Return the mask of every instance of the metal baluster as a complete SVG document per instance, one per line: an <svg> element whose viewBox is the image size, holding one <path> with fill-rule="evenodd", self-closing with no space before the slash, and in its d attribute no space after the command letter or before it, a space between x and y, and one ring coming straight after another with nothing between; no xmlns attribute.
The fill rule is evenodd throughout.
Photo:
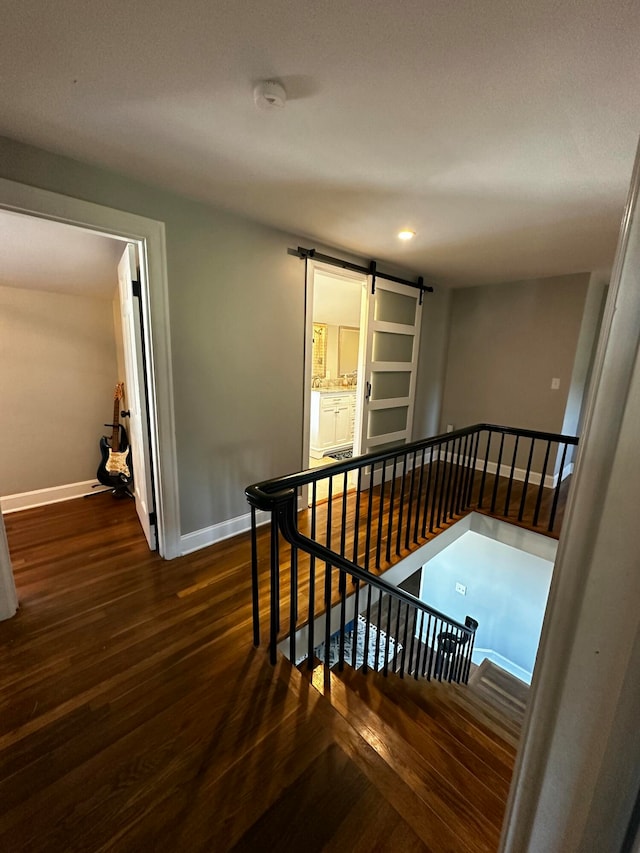
<svg viewBox="0 0 640 853"><path fill-rule="evenodd" d="M427 517L429 509L429 498L431 494L432 465L433 459L433 445L430 446L430 451L429 465L427 479L427 484L425 492L424 505L421 534L423 538L426 538Z"/></svg>
<svg viewBox="0 0 640 853"><path fill-rule="evenodd" d="M492 431L489 431L485 454L485 458L481 480L480 490L478 504L478 508L482 508L482 504L484 496L484 492L487 469L489 457L492 435Z"/></svg>
<svg viewBox="0 0 640 853"><path fill-rule="evenodd" d="M329 562L325 562L325 652L324 657L325 669L329 667L329 659L331 632L332 587L332 568ZM326 508L326 548L331 551L332 524L333 478L329 475L328 480L328 498Z"/></svg>
<svg viewBox="0 0 640 853"><path fill-rule="evenodd" d="M360 517L361 497L362 475L362 467L358 467L358 473L356 499L354 526L354 532L353 563L359 565L358 561L359 551L359 529ZM371 486L370 488L369 495L371 494Z"/></svg>
<svg viewBox="0 0 640 853"><path fill-rule="evenodd" d="M312 670L315 660L314 632L315 614L315 589L316 557L310 554L309 594L308 639L308 660L307 665L309 670ZM315 540L316 534L316 513L317 491L317 481L314 480L312 486L311 523L310 535L312 540Z"/></svg>
<svg viewBox="0 0 640 853"><path fill-rule="evenodd" d="M340 607L340 626L339 649L339 671L342 672L344 668L345 638L346 608L346 573L340 570L339 577Z"/></svg>
<svg viewBox="0 0 640 853"><path fill-rule="evenodd" d="M383 672L385 677L388 675L389 652L391 639L391 613L392 599L390 595L387 596L388 603L387 614L386 640Z"/></svg>
<svg viewBox="0 0 640 853"><path fill-rule="evenodd" d="M270 554L271 558L270 577L270 661L275 666L277 654L277 637L279 630L279 563L278 522L276 512L272 510L271 523L271 531Z"/></svg>
<svg viewBox="0 0 640 853"><path fill-rule="evenodd" d="M504 511L504 516L508 517L513 483L519 439L519 435L516 435L509 480L506 497Z"/></svg>
<svg viewBox="0 0 640 853"><path fill-rule="evenodd" d="M467 657L463 683L468 683L469 676L470 672L470 668L472 663L472 659L476 633L473 631L468 647Z"/></svg>
<svg viewBox="0 0 640 853"><path fill-rule="evenodd" d="M383 461L382 466L382 472L380 476L380 501L378 505L378 532L376 538L376 568L380 569L380 555L382 551L382 534L383 518L382 520L384 501L384 494L387 464Z"/></svg>
<svg viewBox="0 0 640 853"><path fill-rule="evenodd" d="M416 664L414 654L416 638L417 628L417 608L413 607L413 624L411 640L409 659L409 666L407 671L409 675L414 671ZM414 669L410 668L414 666Z"/></svg>
<svg viewBox="0 0 640 853"><path fill-rule="evenodd" d="M369 482L369 504L367 508L367 529L364 546L364 565L365 571L369 572L369 559L371 555L371 520L373 517L373 485L375 481L375 476L376 466L374 461L371 466L371 478Z"/></svg>
<svg viewBox="0 0 640 853"><path fill-rule="evenodd" d="M364 652L363 671L365 674L368 670L368 656L369 650L370 628L371 605L372 589L370 584L367 584L368 589L367 594L367 599L366 620L365 627Z"/></svg>
<svg viewBox="0 0 640 853"><path fill-rule="evenodd" d="M413 540L415 544L418 544L418 534L420 515L422 494L424 474L425 454L426 448L423 447L421 453L420 471L416 507L414 531L414 535Z"/></svg>
<svg viewBox="0 0 640 853"><path fill-rule="evenodd" d="M373 667L374 671L378 671L379 667L379 657L381 634L382 608L382 592L378 589L378 600L377 619L376 621L377 625L375 645L374 656L374 665Z"/></svg>
<svg viewBox="0 0 640 853"><path fill-rule="evenodd" d="M411 530L412 522L411 524L414 495L415 477L415 472L417 456L417 451L414 451L413 456L413 462L411 470L411 475L409 492L405 544L405 549L409 550ZM408 456L404 458L408 460Z"/></svg>
<svg viewBox="0 0 640 853"><path fill-rule="evenodd" d="M436 466L434 480L434 485L432 494L430 520L429 529L432 534L434 530L434 520L436 508L436 503L438 488L440 469L440 453L442 444L438 442L436 457Z"/></svg>
<svg viewBox="0 0 640 853"><path fill-rule="evenodd" d="M535 438L532 438L530 448L524 482L522 491L521 500L518 517L518 521L522 521L525 507L527 490L528 488L529 479L534 451Z"/></svg>
<svg viewBox="0 0 640 853"><path fill-rule="evenodd" d="M462 450L463 436L459 436L457 440L457 450L453 483L450 505L450 517L453 518L457 512L459 501L459 493L462 476L460 465L460 459Z"/></svg>
<svg viewBox="0 0 640 853"><path fill-rule="evenodd" d="M391 548L393 525L393 514L395 494L397 463L397 456L394 456L391 486L390 493L390 498L388 514L387 536L386 555L386 560L388 564L391 560Z"/></svg>
<svg viewBox="0 0 640 853"><path fill-rule="evenodd" d="M440 488L440 492L438 500L437 523L437 527L441 527L442 517L442 512L444 496L444 491L447 478L447 472L448 440L445 444L445 455ZM440 448L439 456L441 453L441 446Z"/></svg>
<svg viewBox="0 0 640 853"><path fill-rule="evenodd" d="M399 643L400 625L401 609L403 604L401 600L397 599L397 605L396 624L394 636L395 641L394 646L393 667L393 671L396 672L397 670L397 660Z"/></svg>
<svg viewBox="0 0 640 853"><path fill-rule="evenodd" d="M295 666L297 656L296 647L297 619L298 613L297 609L298 593L298 548L292 545L291 550L290 592L290 632L289 636L290 644L289 659Z"/></svg>
<svg viewBox="0 0 640 853"><path fill-rule="evenodd" d="M475 434L473 442L474 447L472 455L474 457L470 467L470 472L467 496L466 502L466 506L471 506L473 499L473 491L475 483L475 476L480 438L480 429Z"/></svg>
<svg viewBox="0 0 640 853"><path fill-rule="evenodd" d="M469 445L470 437L468 433L464 438L464 447L462 451L462 468L460 472L460 480L458 484L458 492L456 496L456 515L460 515L467 490L467 479L469 475Z"/></svg>
<svg viewBox="0 0 640 853"><path fill-rule="evenodd" d="M501 471L501 466L505 436L503 431L501 437L496 472L495 476L491 502L491 513L495 513L495 508L498 488Z"/></svg>
<svg viewBox="0 0 640 853"><path fill-rule="evenodd" d="M424 636L424 643L423 658L421 670L421 675L424 677L426 673L427 662L428 658L429 648L429 636L431 627L432 616L430 612L427 616L427 627Z"/></svg>
<svg viewBox="0 0 640 853"><path fill-rule="evenodd" d="M252 574L252 607L253 629L253 644L257 647L260 643L259 599L258 576L258 556L257 533L256 509L252 504L251 509L251 542L252 556L251 560Z"/></svg>
<svg viewBox="0 0 640 853"><path fill-rule="evenodd" d="M346 541L346 529L347 507L347 497L348 473L346 470L343 475L342 505L341 524L340 549L340 555L345 557ZM344 579L346 584L346 576Z"/></svg>
<svg viewBox="0 0 640 853"><path fill-rule="evenodd" d="M537 526L544 488L547 467L550 453L551 441L548 439L546 449L541 477L533 520L533 527Z"/></svg>
<svg viewBox="0 0 640 853"><path fill-rule="evenodd" d="M434 618L431 637L428 639L429 651L429 658L427 670L427 680L431 680L431 677L434 672L434 657L437 658L437 651L436 647L437 639L437 626L439 621L437 617Z"/></svg>
<svg viewBox="0 0 640 853"><path fill-rule="evenodd" d="M420 667L421 639L423 634L424 618L424 611L420 611L420 622L418 631L417 642L416 659L416 663L414 671L414 676L415 680L418 680L420 673Z"/></svg>
<svg viewBox="0 0 640 853"><path fill-rule="evenodd" d="M360 585L360 581L356 579L355 584L354 606L353 629L352 652L352 666L354 670L357 669L357 647L359 624L359 607Z"/></svg>
<svg viewBox="0 0 640 853"><path fill-rule="evenodd" d="M452 492L452 485L454 465L455 449L455 438L452 442L448 442L446 456L448 468L448 473L446 489L443 508L443 521L445 524L451 515L450 510L450 499Z"/></svg>
<svg viewBox="0 0 640 853"><path fill-rule="evenodd" d="M557 509L560 490L562 483L562 476L564 469L568 445L565 443L558 473L558 477L553 500L548 529L549 533L553 531Z"/></svg>
<svg viewBox="0 0 640 853"><path fill-rule="evenodd" d="M407 643L408 627L409 619L410 605L405 604L405 618L403 634L402 649L401 656L400 677L404 678Z"/></svg>
<svg viewBox="0 0 640 853"><path fill-rule="evenodd" d="M401 552L401 547L402 531L404 515L404 505L406 490L406 477L407 455L406 452L402 458L402 478L397 525L396 546L396 556L399 556Z"/></svg>

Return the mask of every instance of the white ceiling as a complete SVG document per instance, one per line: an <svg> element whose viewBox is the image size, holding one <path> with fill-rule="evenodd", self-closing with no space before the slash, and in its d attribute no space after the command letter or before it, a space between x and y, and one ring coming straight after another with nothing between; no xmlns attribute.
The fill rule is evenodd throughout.
<svg viewBox="0 0 640 853"><path fill-rule="evenodd" d="M0 132L7 136L114 169L317 240L383 260L451 284L499 281L605 268L611 264L637 142L640 105L640 4L635 0L501 0L445 3L440 0L397 0L394 4L364 0L197 0L141 2L66 0L51 3L23 0L3 8L3 46L0 56ZM267 113L255 110L252 85L266 77L283 82L290 98L284 110ZM412 244L401 244L394 235L403 226L418 232Z"/></svg>
<svg viewBox="0 0 640 853"><path fill-rule="evenodd" d="M317 272L314 278L313 311L313 320L330 325L357 327L359 328L362 297L362 285L354 281L346 280L338 276L327 275Z"/></svg>
<svg viewBox="0 0 640 853"><path fill-rule="evenodd" d="M95 234L70 225L40 219L6 211L0 211L0 286L23 288L74 295L81 295L112 300L117 286L117 265L123 251L123 242Z"/></svg>

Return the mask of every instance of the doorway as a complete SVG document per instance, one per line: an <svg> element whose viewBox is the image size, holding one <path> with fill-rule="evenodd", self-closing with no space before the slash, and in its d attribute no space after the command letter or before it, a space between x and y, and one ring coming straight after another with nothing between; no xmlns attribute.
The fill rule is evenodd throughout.
<svg viewBox="0 0 640 853"><path fill-rule="evenodd" d="M164 223L12 182L0 178L0 209L28 215L40 220L51 220L78 226L94 234L118 240L122 249L129 242L139 253L140 315L146 320L145 339L147 360L145 374L149 399L149 428L150 451L157 475L154 490L158 523L158 549L162 557L170 559L180 555L180 542L173 400L171 381ZM3 549L3 558L9 558Z"/></svg>
<svg viewBox="0 0 640 853"><path fill-rule="evenodd" d="M149 451L147 413L141 346L144 337L141 315L132 282L138 279L137 247L120 239L99 235L66 223L54 222L3 209L0 213L0 270L0 323L5 351L0 373L7 418L3 418L2 444L13 449L0 457L3 512L14 512L86 496L103 502L112 498L132 498L149 548L156 549L156 533L153 518L152 469Z"/></svg>
<svg viewBox="0 0 640 853"><path fill-rule="evenodd" d="M360 454L359 412L362 396L362 322L366 314L367 277L362 274L337 269L310 261L307 270L307 314L304 439L303 444L303 467L314 468L324 467ZM343 493L344 477L322 479L317 483L316 500L327 499L330 481L333 495Z"/></svg>

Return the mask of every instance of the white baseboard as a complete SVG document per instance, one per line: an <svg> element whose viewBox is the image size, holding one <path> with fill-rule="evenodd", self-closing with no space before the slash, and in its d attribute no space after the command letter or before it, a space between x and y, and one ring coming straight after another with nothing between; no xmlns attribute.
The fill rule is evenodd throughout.
<svg viewBox="0 0 640 853"><path fill-rule="evenodd" d="M250 530L251 524L251 512L242 515L181 536L181 556L185 555ZM270 521L271 514L257 509L256 514L257 525L261 526Z"/></svg>
<svg viewBox="0 0 640 853"><path fill-rule="evenodd" d="M1 510L5 514L45 505L78 498L88 494L93 494L92 486L98 483L97 479L81 482L4 496L0 496L0 504Z"/></svg>
<svg viewBox="0 0 640 853"><path fill-rule="evenodd" d="M553 475L547 474L545 477L544 487L549 488L555 488L558 483L558 474ZM539 485L541 482L541 473L531 470L529 474L528 482L532 485ZM526 469L516 467L513 471L513 479L519 481L524 481L526 477ZM440 460L450 462L457 458L457 455L449 451L440 450ZM562 471L561 482L573 472L574 462L569 462ZM501 464L500 469L500 476L508 478L511 476L511 465ZM488 461L486 469L487 473L492 475L496 473L497 469L497 462ZM475 469L480 471L484 470L485 463L485 459L477 458L475 464ZM460 457L460 461L462 465L467 466L471 461L471 457Z"/></svg>

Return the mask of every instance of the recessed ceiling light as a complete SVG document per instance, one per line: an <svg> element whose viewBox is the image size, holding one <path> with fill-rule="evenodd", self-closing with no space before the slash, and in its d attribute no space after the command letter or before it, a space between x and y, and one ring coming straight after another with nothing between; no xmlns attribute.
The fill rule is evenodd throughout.
<svg viewBox="0 0 640 853"><path fill-rule="evenodd" d="M415 231L404 229L406 230L401 230L398 234L398 238L406 241L412 239L415 235Z"/></svg>

